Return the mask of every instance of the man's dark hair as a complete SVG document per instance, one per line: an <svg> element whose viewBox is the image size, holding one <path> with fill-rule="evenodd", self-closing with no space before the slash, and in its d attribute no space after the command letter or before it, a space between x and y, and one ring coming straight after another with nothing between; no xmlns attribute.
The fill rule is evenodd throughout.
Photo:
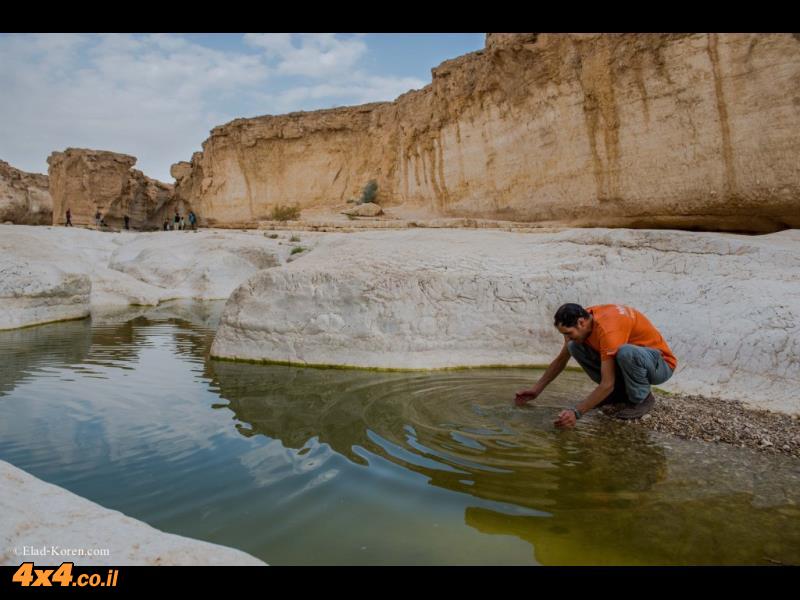
<svg viewBox="0 0 800 600"><path fill-rule="evenodd" d="M555 314L554 321L554 326L572 327L576 326L578 319L583 318L589 318L590 314L581 306L579 304L571 303L567 303L558 308Z"/></svg>

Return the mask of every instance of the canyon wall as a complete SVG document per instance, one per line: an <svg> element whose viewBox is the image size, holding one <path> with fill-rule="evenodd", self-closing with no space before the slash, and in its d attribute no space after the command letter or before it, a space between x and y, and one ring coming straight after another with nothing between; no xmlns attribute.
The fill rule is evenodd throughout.
<svg viewBox="0 0 800 600"><path fill-rule="evenodd" d="M800 35L790 34L487 34L485 49L450 60L433 69L431 85L406 93L392 102L236 120L216 128L191 160L173 166L176 198L196 208L203 224L228 226L266 219L277 204L298 204L305 212L344 209L370 179L379 182L377 202L397 216L411 210L433 217L475 217L558 225L766 232L800 226L800 138Z"/></svg>
<svg viewBox="0 0 800 600"><path fill-rule="evenodd" d="M10 222L17 224L39 225L52 223L52 199L49 192L48 176L40 174L28 173L15 168L0 159L0 223Z"/></svg>

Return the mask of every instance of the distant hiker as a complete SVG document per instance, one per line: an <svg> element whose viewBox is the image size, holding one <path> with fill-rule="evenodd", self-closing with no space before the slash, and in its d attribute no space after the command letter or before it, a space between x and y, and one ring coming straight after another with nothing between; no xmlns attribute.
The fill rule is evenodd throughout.
<svg viewBox="0 0 800 600"><path fill-rule="evenodd" d="M96 228L100 228L101 221L102 217L101 213L98 208L95 215Z"/></svg>
<svg viewBox="0 0 800 600"><path fill-rule="evenodd" d="M180 221L180 216L178 211L176 208L174 219L174 225L173 229L176 230L178 229Z"/></svg>
<svg viewBox="0 0 800 600"><path fill-rule="evenodd" d="M180 230L184 230L185 228L185 220L183 216L181 216L180 221Z"/></svg>
<svg viewBox="0 0 800 600"><path fill-rule="evenodd" d="M165 217L163 225L163 230L166 231L168 230L169 226L169 222L168 218Z"/></svg>
<svg viewBox="0 0 800 600"><path fill-rule="evenodd" d="M71 219L71 212L70 208L67 208L66 213L66 221L65 226L73 226Z"/></svg>
<svg viewBox="0 0 800 600"><path fill-rule="evenodd" d="M615 404L623 407L614 417L624 419L638 418L650 411L654 404L654 398L650 389L650 384L660 384L671 378L678 363L663 337L644 314L630 306L615 304L596 305L585 309L577 304L569 303L561 306L555 314L554 325L565 338L562 350L533 388L516 393L515 403L520 406L537 397L544 389L566 366L571 355L576 360L591 379L599 385L581 403L570 409L562 411L554 423L558 427L573 427L581 416L596 406Z"/></svg>
<svg viewBox="0 0 800 600"><path fill-rule="evenodd" d="M196 230L196 216L193 210L191 211L190 211L188 216L190 225L191 230Z"/></svg>
<svg viewBox="0 0 800 600"><path fill-rule="evenodd" d="M124 216L124 228L127 230L129 230L129 217L126 213Z"/></svg>

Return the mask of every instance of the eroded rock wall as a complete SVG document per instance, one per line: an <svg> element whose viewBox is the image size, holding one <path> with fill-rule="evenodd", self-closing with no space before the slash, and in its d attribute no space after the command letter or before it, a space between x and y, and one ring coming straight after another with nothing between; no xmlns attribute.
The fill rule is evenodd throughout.
<svg viewBox="0 0 800 600"><path fill-rule="evenodd" d="M63 152L53 152L48 159L50 188L53 199L53 225L64 225L66 209L71 208L73 225L94 225L96 210L100 211L109 227L117 229L122 228L125 213L130 217L130 226L135 229L152 229L160 227L165 216L171 215L176 205L172 186L147 177L142 172L132 168L136 162L136 157L118 153L96 150L69 148ZM182 213L187 214L181 203L177 203Z"/></svg>
<svg viewBox="0 0 800 600"><path fill-rule="evenodd" d="M432 70L432 83L421 90L407 92L393 102L237 120L216 128L190 163L176 164L176 196L197 207L203 223L221 225L266 219L274 205L297 203L304 209L346 207L371 178L379 182L378 201L385 207L415 207L432 216L491 218L575 226L696 229L765 232L800 226L800 140L800 37L790 34L488 34L486 48L448 61Z"/></svg>
<svg viewBox="0 0 800 600"><path fill-rule="evenodd" d="M0 223L11 222L15 224L40 225L48 225L52 223L52 199L50 195L48 177L42 174L28 173L15 168L0 159Z"/></svg>

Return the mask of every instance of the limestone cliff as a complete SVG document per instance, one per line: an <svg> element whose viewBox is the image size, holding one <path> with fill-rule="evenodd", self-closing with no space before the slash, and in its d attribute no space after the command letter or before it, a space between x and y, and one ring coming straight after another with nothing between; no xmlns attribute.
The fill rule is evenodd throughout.
<svg viewBox="0 0 800 600"><path fill-rule="evenodd" d="M25 172L12 167L0 159L0 223L11 222L17 224L39 225L52 223L52 199L49 192L48 176Z"/></svg>
<svg viewBox="0 0 800 600"><path fill-rule="evenodd" d="M66 209L71 208L73 225L84 225L95 224L94 214L99 210L111 228L122 228L125 213L130 217L130 226L135 229L152 229L160 227L164 217L172 214L175 204L173 200L173 186L147 177L140 171L131 168L136 164L136 158L128 155L105 151L69 148L63 152L53 152L48 159L50 188L53 199L53 224L64 225Z"/></svg>
<svg viewBox="0 0 800 600"><path fill-rule="evenodd" d="M216 128L190 162L175 165L176 197L195 206L207 224L251 223L268 217L275 204L297 203L305 210L343 207L372 178L379 183L378 202L398 214L410 207L434 217L471 217L578 226L647 227L765 232L800 226L800 140L800 37L787 34L487 34L486 48L445 62L432 71L432 84L386 103L236 120Z"/></svg>

